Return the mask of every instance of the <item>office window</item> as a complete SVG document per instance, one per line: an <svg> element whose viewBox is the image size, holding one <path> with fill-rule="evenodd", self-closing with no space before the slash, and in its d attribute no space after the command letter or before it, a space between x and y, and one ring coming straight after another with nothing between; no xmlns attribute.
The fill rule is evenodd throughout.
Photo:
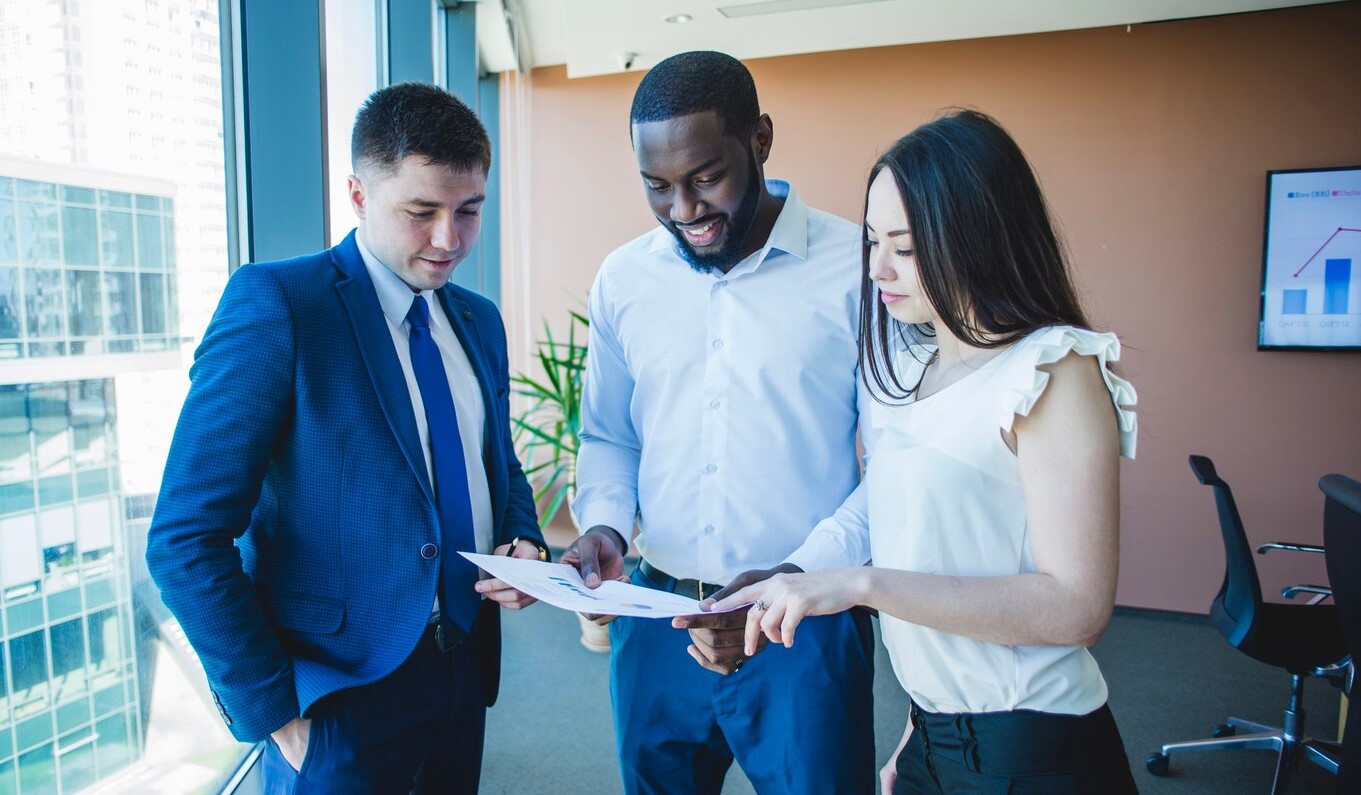
<svg viewBox="0 0 1361 795"><path fill-rule="evenodd" d="M135 253L133 227L133 217L131 213L108 207L110 192L101 192L102 202L106 204L99 213L100 227L101 262L107 268L131 268L135 266ZM125 194L111 194L125 199L130 198Z"/></svg>
<svg viewBox="0 0 1361 795"><path fill-rule="evenodd" d="M218 0L163 0L147 3L0 0L0 337L0 794L145 793L174 780L177 791L211 792L247 750L230 737L162 606L141 557L168 446L188 378L183 351L198 344L227 279L226 198Z"/></svg>

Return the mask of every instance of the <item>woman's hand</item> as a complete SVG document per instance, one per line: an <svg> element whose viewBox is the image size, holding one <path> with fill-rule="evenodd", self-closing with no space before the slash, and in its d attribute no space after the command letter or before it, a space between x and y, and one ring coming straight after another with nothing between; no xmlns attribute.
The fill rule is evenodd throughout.
<svg viewBox="0 0 1361 795"><path fill-rule="evenodd" d="M747 604L754 605L748 612L744 641L746 654L750 656L756 653L761 633L772 642L792 646L797 626L805 617L838 613L862 603L864 591L870 570L864 567L799 574L781 574L744 588L714 604L713 611L732 609Z"/></svg>

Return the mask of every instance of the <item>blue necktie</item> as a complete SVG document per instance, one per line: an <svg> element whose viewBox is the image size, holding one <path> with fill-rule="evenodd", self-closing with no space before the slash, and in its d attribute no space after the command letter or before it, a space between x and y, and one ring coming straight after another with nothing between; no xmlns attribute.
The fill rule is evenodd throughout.
<svg viewBox="0 0 1361 795"><path fill-rule="evenodd" d="M412 366L424 407L431 453L431 467L441 532L441 583L440 600L443 617L466 633L471 632L481 598L473 588L478 578L478 568L456 552L463 551L476 552L471 501L468 486L466 462L450 387L441 354L431 334L429 308L424 297L417 294L407 315L410 326L409 347Z"/></svg>

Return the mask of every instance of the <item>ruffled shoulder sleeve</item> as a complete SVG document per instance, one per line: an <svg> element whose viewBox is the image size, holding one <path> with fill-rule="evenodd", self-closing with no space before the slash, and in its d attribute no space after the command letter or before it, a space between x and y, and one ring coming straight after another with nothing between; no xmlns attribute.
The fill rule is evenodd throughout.
<svg viewBox="0 0 1361 795"><path fill-rule="evenodd" d="M1028 415L1040 398L1050 378L1050 374L1038 368L1059 361L1071 352L1097 358L1100 363L1102 376L1111 395L1118 419L1120 452L1124 458L1134 459L1136 450L1137 418L1133 408L1137 401L1135 390L1130 383L1111 371L1110 364L1119 360L1121 347L1118 339L1113 333L1100 333L1069 326L1057 326L1036 331L1017 343L1007 369L1006 386L998 419L1000 426L1008 432L1012 430L1015 417Z"/></svg>

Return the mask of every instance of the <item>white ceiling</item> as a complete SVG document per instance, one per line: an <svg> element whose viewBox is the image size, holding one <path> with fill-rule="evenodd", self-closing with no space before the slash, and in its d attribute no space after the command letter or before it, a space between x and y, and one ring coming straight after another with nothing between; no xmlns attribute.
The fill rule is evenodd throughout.
<svg viewBox="0 0 1361 795"><path fill-rule="evenodd" d="M484 64L491 72L514 68L514 48L499 17L502 3L519 30L522 68L566 64L569 78L624 72L622 61L632 52L632 71L643 71L671 54L694 49L720 50L743 60L781 55L1131 24L1314 4L1320 0L869 0L853 4L728 18L718 8L816 2L825 0L532 0L481 0L479 12L494 12L495 24L478 24ZM687 13L693 20L684 24L666 23L665 16Z"/></svg>

